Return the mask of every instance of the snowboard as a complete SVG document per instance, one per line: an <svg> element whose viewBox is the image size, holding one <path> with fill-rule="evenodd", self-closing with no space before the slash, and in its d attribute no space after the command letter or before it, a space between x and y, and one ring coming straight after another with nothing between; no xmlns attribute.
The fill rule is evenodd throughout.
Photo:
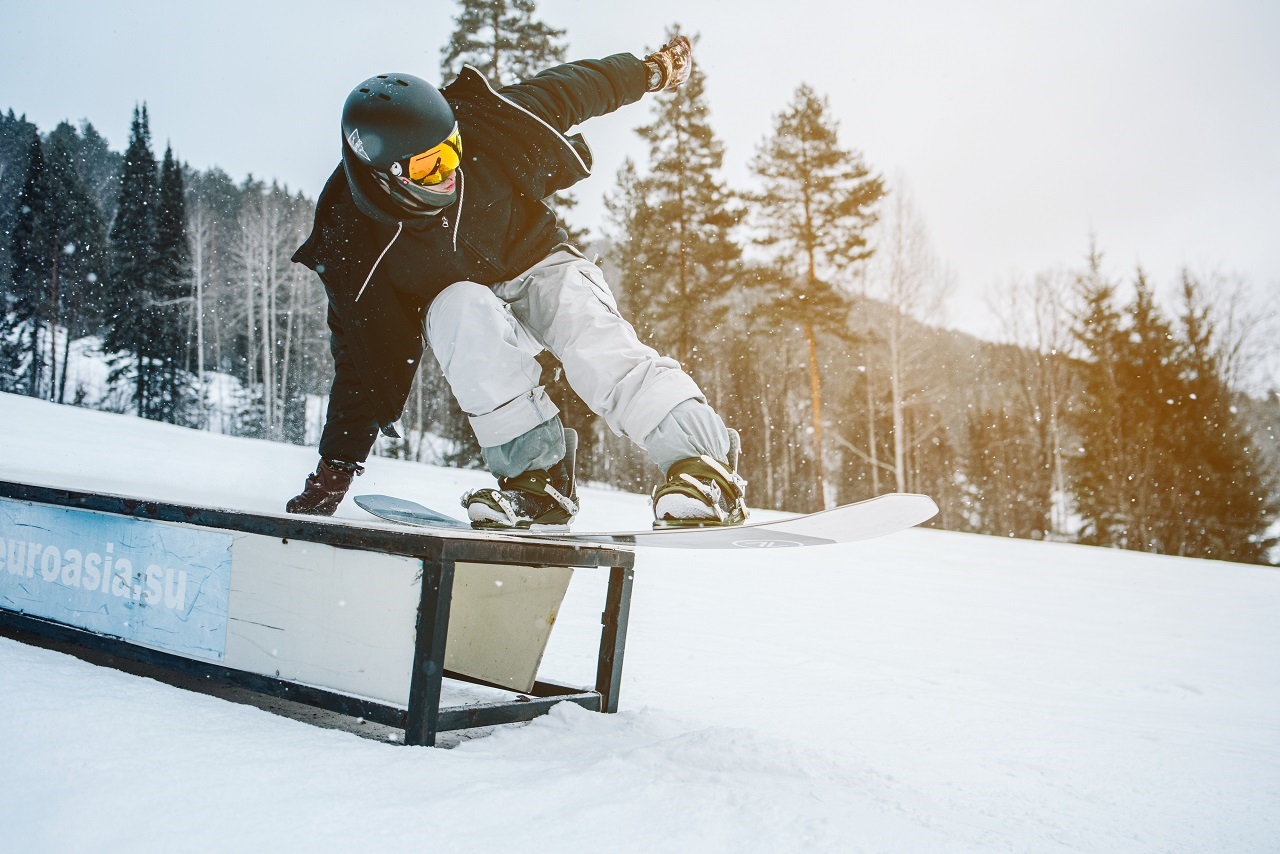
<svg viewBox="0 0 1280 854"><path fill-rule="evenodd" d="M386 520L430 529L473 532L491 535L617 546L637 546L686 549L752 549L804 547L853 542L888 535L917 525L933 517L939 509L930 497L918 494L894 493L824 511L730 527L675 527L611 532L522 529L473 529L470 524L411 501L384 495L359 495L354 498L356 504L373 515Z"/></svg>

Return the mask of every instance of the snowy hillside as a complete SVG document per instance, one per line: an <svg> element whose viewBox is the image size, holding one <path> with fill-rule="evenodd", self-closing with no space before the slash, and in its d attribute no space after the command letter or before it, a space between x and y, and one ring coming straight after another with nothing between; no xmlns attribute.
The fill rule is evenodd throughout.
<svg viewBox="0 0 1280 854"><path fill-rule="evenodd" d="M779 553L639 552L620 715L603 717L567 705L540 721L462 742L450 750L400 747L327 730L0 639L0 821L7 851L568 851L588 846L612 851L1129 852L1274 852L1280 842L1280 572L1265 568L919 530L867 543ZM315 463L313 450L185 430L125 417L0 395L0 479L276 513ZM579 571L552 637L543 676L586 685L593 672L604 573ZM446 509L486 475L374 459L354 491L398 494ZM647 513L645 498L587 489L580 528L633 525ZM368 518L348 500L339 513L350 520Z"/></svg>

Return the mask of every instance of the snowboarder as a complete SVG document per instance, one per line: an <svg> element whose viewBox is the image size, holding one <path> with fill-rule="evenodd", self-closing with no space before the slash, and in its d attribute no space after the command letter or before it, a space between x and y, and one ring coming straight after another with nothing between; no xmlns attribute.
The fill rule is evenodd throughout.
<svg viewBox="0 0 1280 854"><path fill-rule="evenodd" d="M592 153L572 126L687 81L692 65L690 42L680 35L642 61L629 53L556 66L525 81L496 89L470 66L442 90L408 73L376 75L349 94L342 112L342 160L319 197L313 232L292 258L316 271L326 286L335 372L316 470L286 507L289 512L332 515L366 460L378 430L393 437L423 351L424 334L499 486L472 490L462 500L475 527L522 527L565 524L579 511L572 466L557 408L542 387L536 354L546 348L562 363L568 383L614 432L640 444L667 477L653 492L655 525L733 525L747 518L743 490L727 428L692 379L675 362L642 343L622 315L599 268L572 246L544 199L589 175Z"/></svg>

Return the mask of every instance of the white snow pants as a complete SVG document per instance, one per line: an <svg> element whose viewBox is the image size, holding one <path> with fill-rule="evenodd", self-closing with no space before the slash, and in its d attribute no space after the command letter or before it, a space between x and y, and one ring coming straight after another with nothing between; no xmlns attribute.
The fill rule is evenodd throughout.
<svg viewBox="0 0 1280 854"><path fill-rule="evenodd" d="M576 252L561 248L516 278L491 287L465 281L450 285L432 301L425 320L425 335L462 410L467 413L480 445L485 448L506 444L555 417L559 411L539 383L541 370L534 356L546 348L562 363L568 383L614 432L641 444L683 401L696 400L723 433L723 425L706 404L700 388L675 362L642 343L620 312L599 268ZM718 448L698 449L694 453L715 452Z"/></svg>

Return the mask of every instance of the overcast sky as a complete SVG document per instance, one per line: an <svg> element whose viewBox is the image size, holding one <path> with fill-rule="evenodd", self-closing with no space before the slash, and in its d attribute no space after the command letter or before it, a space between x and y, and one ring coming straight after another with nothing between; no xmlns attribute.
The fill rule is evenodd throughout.
<svg viewBox="0 0 1280 854"><path fill-rule="evenodd" d="M540 0L539 15L567 32L572 59L654 48L673 20L702 36L695 58L706 73L713 123L727 146L726 178L735 186L748 187L747 161L800 82L829 96L843 141L892 181L905 178L938 252L954 272L958 287L949 307L949 324L980 333L991 331L982 294L996 280L1079 262L1094 231L1113 274L1127 274L1140 262L1160 287L1170 286L1180 265L1242 273L1262 300L1280 296L1280 2L947 2L653 0L613 3L596 0ZM25 115L47 133L59 120L88 118L118 151L125 147L132 106L147 102L158 155L167 141L195 168L221 167L239 181L249 172L316 195L337 159L339 110L348 90L365 77L393 69L437 80L441 45L452 26L455 3L251 2L10 2L0 11L0 106ZM576 223L596 230L623 156L644 157L632 128L649 118L643 102L583 126L596 155L595 175L580 186Z"/></svg>

